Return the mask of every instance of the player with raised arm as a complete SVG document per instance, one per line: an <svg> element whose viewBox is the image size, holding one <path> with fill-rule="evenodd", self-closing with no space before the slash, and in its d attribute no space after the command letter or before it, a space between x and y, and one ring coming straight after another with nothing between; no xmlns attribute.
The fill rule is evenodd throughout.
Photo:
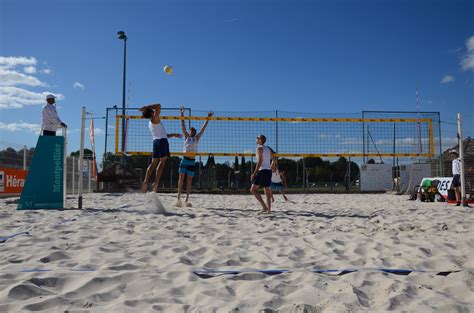
<svg viewBox="0 0 474 313"><path fill-rule="evenodd" d="M172 137L181 138L181 134L174 133L168 135L160 119L161 109L161 104L151 104L138 109L142 112L143 117L149 119L148 125L153 138L153 148L152 161L148 167L146 173L145 178L141 187L141 192L147 192L149 181L154 170L156 167L156 172L155 181L152 186L153 192L157 192L159 184L167 159L170 155L168 139Z"/></svg>
<svg viewBox="0 0 474 313"><path fill-rule="evenodd" d="M195 156L197 152L197 147L198 143L202 136L210 120L206 120L198 133L194 127L190 127L189 132L186 129L184 117L184 107L181 107L181 125L183 134L185 139L183 149L183 158L181 161L179 168L179 172L178 189L177 200L175 206L181 207L182 205L180 198L181 194L182 186L186 176L186 191L185 206L190 207L192 206L189 200L189 196L195 171ZM208 112L208 118L213 116L213 112Z"/></svg>

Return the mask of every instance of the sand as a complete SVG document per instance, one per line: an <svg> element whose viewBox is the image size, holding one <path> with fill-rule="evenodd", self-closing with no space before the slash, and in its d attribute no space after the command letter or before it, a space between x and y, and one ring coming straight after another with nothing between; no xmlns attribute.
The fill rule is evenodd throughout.
<svg viewBox="0 0 474 313"><path fill-rule="evenodd" d="M175 208L173 194L85 194L84 210L16 211L15 198L0 199L0 238L20 232L28 232L0 243L0 311L46 311L147 312L151 311L172 312L400 312L474 312L474 208L455 207L444 203L426 203L407 201L407 197L387 194L367 195L290 195L291 203L285 203L278 194L272 215L256 216L259 208L251 195L191 195L192 208ZM223 275L206 279L197 276L193 270L211 269L244 271L235 275ZM400 275L381 272L378 268L413 269L426 271ZM360 269L341 276L339 272L314 273L311 269ZM267 276L257 270L284 269L290 272ZM78 204L71 197L68 203L71 207ZM450 271L449 276L436 275L443 271Z"/></svg>

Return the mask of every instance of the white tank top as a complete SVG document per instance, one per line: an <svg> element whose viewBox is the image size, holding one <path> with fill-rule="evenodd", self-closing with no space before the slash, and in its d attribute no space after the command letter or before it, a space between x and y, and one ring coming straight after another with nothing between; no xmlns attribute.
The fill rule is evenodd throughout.
<svg viewBox="0 0 474 313"><path fill-rule="evenodd" d="M282 181L279 171L278 170L274 172L272 172L272 175L271 182L276 183L281 183Z"/></svg>
<svg viewBox="0 0 474 313"><path fill-rule="evenodd" d="M198 139L195 137L188 136L185 140L183 150L184 153L189 153L189 152L193 153L197 152L197 149Z"/></svg>
<svg viewBox="0 0 474 313"><path fill-rule="evenodd" d="M259 145L257 148L257 152L258 150L258 148L262 147L263 148L262 159L263 157L262 163L259 169L260 170L271 169L271 153L270 149L266 146L262 145ZM258 152L257 154L257 162L259 161L258 158Z"/></svg>
<svg viewBox="0 0 474 313"><path fill-rule="evenodd" d="M457 158L452 161L452 174L455 175L460 175L461 173L461 160L458 158Z"/></svg>
<svg viewBox="0 0 474 313"><path fill-rule="evenodd" d="M167 133L164 127L162 122L155 124L150 121L149 122L149 128L152 134L154 140L157 139L167 138Z"/></svg>

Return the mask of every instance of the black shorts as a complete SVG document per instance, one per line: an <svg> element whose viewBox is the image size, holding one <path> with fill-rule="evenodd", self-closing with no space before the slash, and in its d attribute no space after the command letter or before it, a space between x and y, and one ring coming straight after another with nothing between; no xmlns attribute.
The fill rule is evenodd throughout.
<svg viewBox="0 0 474 313"><path fill-rule="evenodd" d="M153 144L153 153L152 157L155 158L169 157L170 156L169 145L168 141L165 137L160 139L154 139Z"/></svg>
<svg viewBox="0 0 474 313"><path fill-rule="evenodd" d="M267 169L265 169L259 171L256 176L252 183L252 184L257 185L263 187L269 187L271 184L271 180L272 174L271 170Z"/></svg>
<svg viewBox="0 0 474 313"><path fill-rule="evenodd" d="M453 177L452 182L452 186L455 187L460 187L461 185L461 181L460 176L459 174L455 174Z"/></svg>

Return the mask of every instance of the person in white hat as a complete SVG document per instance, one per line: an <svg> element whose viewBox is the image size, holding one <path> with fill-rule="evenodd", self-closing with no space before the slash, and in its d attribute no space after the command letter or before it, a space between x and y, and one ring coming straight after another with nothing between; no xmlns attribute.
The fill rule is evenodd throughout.
<svg viewBox="0 0 474 313"><path fill-rule="evenodd" d="M457 150L454 149L450 151L450 154L454 156L454 158L452 161L452 175L453 173L452 185L454 188L456 199L456 206L460 206L461 204L461 159L459 158L459 154Z"/></svg>
<svg viewBox="0 0 474 313"><path fill-rule="evenodd" d="M46 101L47 103L43 106L42 111L42 136L56 136L56 131L58 127L62 127L66 128L68 126L63 122L61 121L56 110L55 101L55 96L49 93L46 97Z"/></svg>

